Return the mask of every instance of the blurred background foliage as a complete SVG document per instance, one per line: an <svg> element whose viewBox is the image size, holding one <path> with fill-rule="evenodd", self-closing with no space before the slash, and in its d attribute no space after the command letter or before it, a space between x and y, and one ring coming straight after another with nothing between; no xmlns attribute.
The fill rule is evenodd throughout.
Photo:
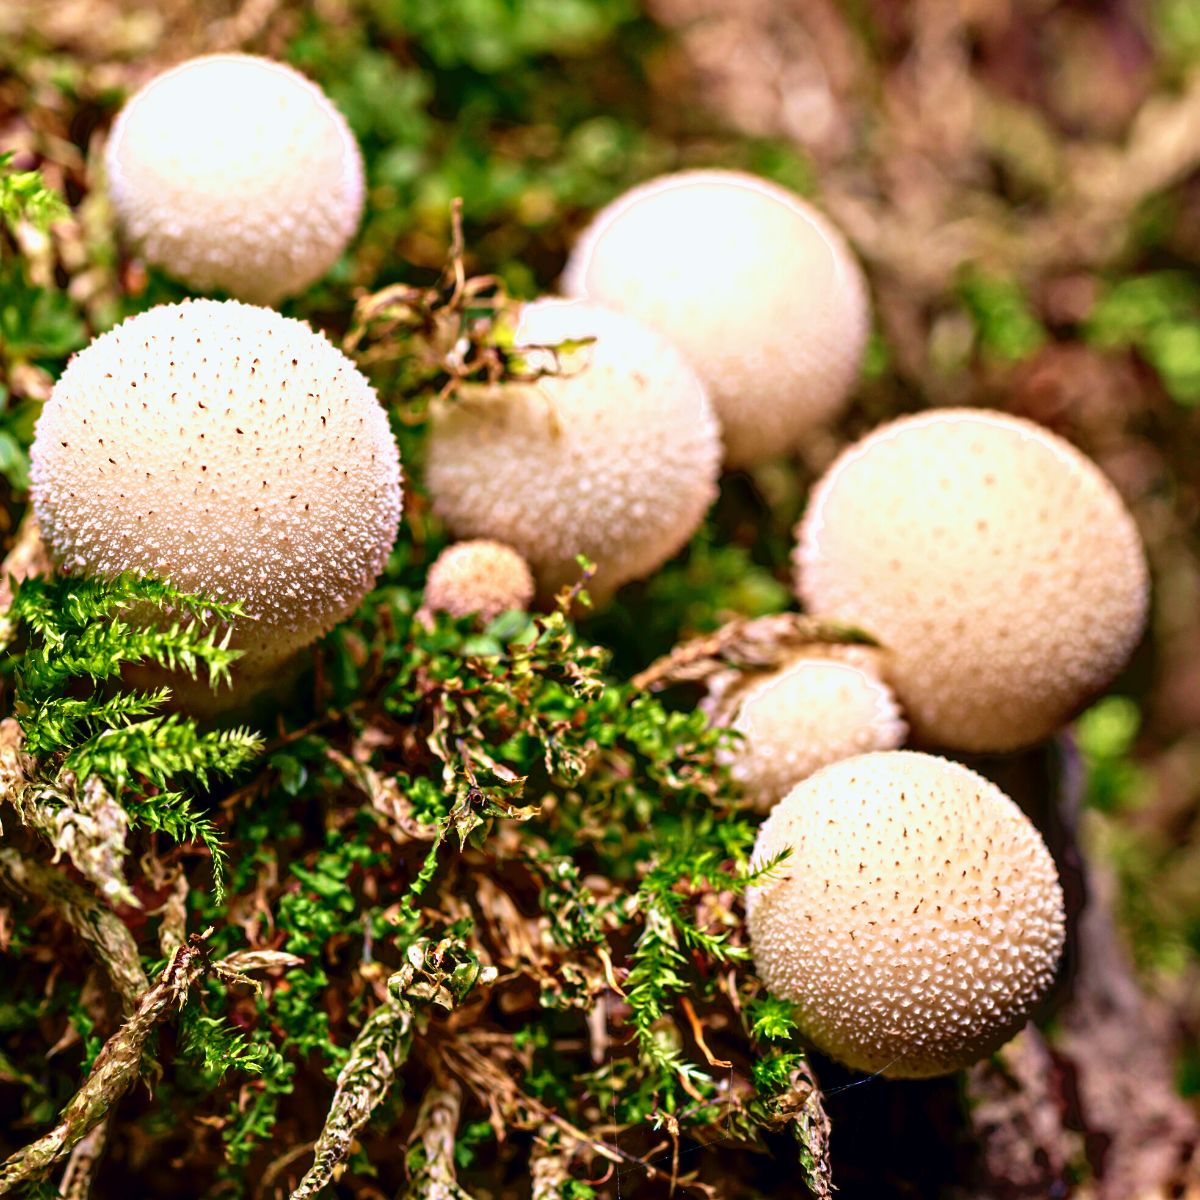
<svg viewBox="0 0 1200 1200"><path fill-rule="evenodd" d="M1079 721L1078 746L1088 769L1084 840L1119 883L1119 913L1138 969L1177 1050L1179 1088L1200 1091L1200 637L1200 0L911 0L243 0L0 0L0 476L0 534L11 541L25 504L28 446L36 413L68 355L127 314L184 293L119 250L98 172L104 135L124 98L165 65L194 54L232 48L284 58L321 83L347 116L364 150L370 183L366 217L352 248L326 280L284 308L337 336L346 329L355 295L394 281L430 282L446 258L451 198L463 197L469 268L499 275L519 297L552 289L572 238L594 210L633 183L678 167L715 165L753 170L817 199L845 229L869 273L877 318L863 383L847 417L793 460L725 478L719 503L687 551L651 581L626 587L617 604L585 622L586 633L612 648L618 673L630 674L686 634L713 629L732 612L758 616L790 605L788 550L808 483L847 438L892 415L928 405L984 404L1034 418L1075 441L1107 471L1135 513L1150 552L1156 585L1152 630L1118 690ZM417 470L402 568L415 577L444 539L420 497ZM286 790L302 793L313 767L296 745L276 763ZM34 169L63 204L29 203ZM375 380L385 401L397 402L398 377L382 367ZM420 467L419 433L403 432L407 465ZM335 856L328 862L332 884L349 865ZM15 1014L0 1001L0 1036Z"/></svg>

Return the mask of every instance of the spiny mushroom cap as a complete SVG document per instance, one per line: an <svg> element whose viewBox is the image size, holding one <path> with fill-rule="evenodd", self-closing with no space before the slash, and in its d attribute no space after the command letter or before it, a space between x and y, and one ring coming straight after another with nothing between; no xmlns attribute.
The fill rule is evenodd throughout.
<svg viewBox="0 0 1200 1200"><path fill-rule="evenodd" d="M795 559L798 593L811 612L865 628L890 650L889 676L915 735L932 744L972 751L1003 751L1034 743L1050 734L1117 674L1141 635L1148 604L1148 571L1136 526L1115 490L1092 462L1063 440L1028 421L986 411L940 410L886 424L843 453L815 489L801 525Z"/></svg>
<svg viewBox="0 0 1200 1200"><path fill-rule="evenodd" d="M524 307L516 333L518 345L556 345L594 337L595 341L560 355L562 373L532 382L470 387L434 408L427 453L426 480L435 508L457 537L495 539L511 546L528 561L544 595L576 581L581 573L575 557L583 553L598 566L588 590L599 600L624 582L650 573L688 541L715 496L720 457L719 433L705 391L683 356L664 338L630 318L593 305L547 299ZM547 366L548 352L531 352L530 366Z"/></svg>
<svg viewBox="0 0 1200 1200"><path fill-rule="evenodd" d="M1053 862L1036 828L999 788L960 764L907 750L852 757L822 769L791 791L761 826L752 861L760 866L788 847L792 852L766 884L750 889L748 924L756 970L772 994L795 1003L802 1031L821 1051L856 1069L899 1078L927 1077L958 1070L994 1051L1018 1030L1052 983L1064 941L1064 901Z"/></svg>
<svg viewBox="0 0 1200 1200"><path fill-rule="evenodd" d="M39 420L32 452L33 504L51 553L65 570L109 575L126 570L162 576L184 590L242 602L253 621L238 623L231 644L246 651L245 670L258 671L312 641L355 608L384 565L397 531L401 502L399 454L386 417L369 383L346 357L305 323L237 302L199 300L152 308L99 337L69 362Z"/></svg>
<svg viewBox="0 0 1200 1200"><path fill-rule="evenodd" d="M364 182L361 154L346 122L319 87L288 66L252 55L222 54L192 59L152 80L128 101L115 124L106 152L108 188L123 232L148 260L197 290L222 289L241 299L266 304L302 290L332 267L356 230L363 206Z"/></svg>
<svg viewBox="0 0 1200 1200"><path fill-rule="evenodd" d="M887 655L882 647L861 643L841 643L810 642L784 650L773 665L752 666L749 661L742 661L735 665L727 665L704 678L705 694L698 700L697 707L714 725L729 725L735 720L743 700L750 692L771 678L777 677L793 665L807 659L831 660L859 669L875 679L887 682Z"/></svg>
<svg viewBox="0 0 1200 1200"><path fill-rule="evenodd" d="M620 309L661 330L687 355L709 390L722 428L727 466L751 466L794 448L807 432L840 411L858 375L869 325L869 301L862 272L839 232L821 213L786 189L745 173L706 170L667 175L631 190L600 212L575 246L562 279L563 291Z"/></svg>
<svg viewBox="0 0 1200 1200"><path fill-rule="evenodd" d="M731 774L761 811L767 811L796 785L822 767L845 758L870 751L894 749L903 743L907 730L890 689L880 679L862 669L831 658L803 658L751 687L743 698L731 727L743 737L730 754Z"/></svg>
<svg viewBox="0 0 1200 1200"><path fill-rule="evenodd" d="M534 582L528 566L518 553L508 546L492 540L480 539L453 544L442 551L429 570L425 587L425 603L433 610L446 612L457 618L476 613L489 621L503 611L526 610L534 597Z"/></svg>

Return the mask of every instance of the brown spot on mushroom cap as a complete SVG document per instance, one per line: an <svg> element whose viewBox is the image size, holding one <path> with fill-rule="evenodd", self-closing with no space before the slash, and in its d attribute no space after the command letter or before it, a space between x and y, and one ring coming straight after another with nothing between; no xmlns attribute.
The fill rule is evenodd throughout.
<svg viewBox="0 0 1200 1200"><path fill-rule="evenodd" d="M915 735L933 744L973 751L1003 751L1047 737L1114 677L1140 637L1148 605L1148 573L1137 529L1115 490L1093 463L1065 441L1028 421L982 410L940 410L888 423L845 451L815 488L800 528L795 558L798 594L812 613L862 626L890 651L888 674Z"/></svg>
<svg viewBox="0 0 1200 1200"><path fill-rule="evenodd" d="M516 334L519 345L554 345L586 338L597 339L564 356L563 373L533 382L463 388L451 401L433 406L425 479L436 510L458 538L492 538L512 546L529 563L543 594L552 594L581 575L575 556L584 554L598 566L589 588L599 600L628 580L649 574L680 548L694 532L715 495L720 456L719 433L705 391L681 353L659 335L630 318L593 305L545 299L524 307ZM530 362L542 366L544 352L534 351Z"/></svg>
<svg viewBox="0 0 1200 1200"><path fill-rule="evenodd" d="M199 291L220 288L244 300L267 304L302 290L331 267L356 230L363 206L364 180L360 151L346 122L319 87L285 64L241 54L218 54L191 59L152 80L127 102L116 122L105 153L108 188L123 232L147 259Z"/></svg>
<svg viewBox="0 0 1200 1200"><path fill-rule="evenodd" d="M960 764L907 750L852 757L823 769L796 787L773 811L759 831L752 861L761 865L789 846L793 852L766 884L750 889L747 918L756 969L771 993L795 1003L802 1032L823 1052L859 1070L908 1079L950 1073L992 1053L1019 1029L1053 981L1064 940L1063 896L1053 862L1036 828L999 788Z"/></svg>
<svg viewBox="0 0 1200 1200"><path fill-rule="evenodd" d="M575 246L561 281L564 292L618 308L663 331L688 357L709 390L723 433L726 465L750 466L792 449L810 429L834 416L843 406L858 375L869 326L869 299L861 270L839 231L816 209L786 189L755 176L733 171L697 170L664 176L632 189L599 213Z"/></svg>
<svg viewBox="0 0 1200 1200"><path fill-rule="evenodd" d="M825 765L868 751L894 749L902 744L907 730L890 689L879 678L849 663L828 658L801 658L749 688L741 700L731 727L743 737L728 754L732 775L761 811L767 811L797 784Z"/></svg>
<svg viewBox="0 0 1200 1200"><path fill-rule="evenodd" d="M425 603L432 609L460 617L476 613L488 621L506 610L526 610L533 598L534 582L527 563L512 548L493 540L480 539L453 544L442 551L429 570L425 587Z"/></svg>
<svg viewBox="0 0 1200 1200"><path fill-rule="evenodd" d="M259 671L306 645L355 608L382 568L397 532L401 503L399 454L388 423L370 385L349 360L305 323L241 303L200 300L152 308L99 337L69 362L39 420L32 452L33 504L51 554L67 570L108 575L127 570L163 575L182 589L242 601L254 621L239 623L231 644L246 650L246 672Z"/></svg>

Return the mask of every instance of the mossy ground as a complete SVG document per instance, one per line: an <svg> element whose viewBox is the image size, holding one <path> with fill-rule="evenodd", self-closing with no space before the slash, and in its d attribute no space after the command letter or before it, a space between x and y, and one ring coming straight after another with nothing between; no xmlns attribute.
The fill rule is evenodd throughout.
<svg viewBox="0 0 1200 1200"><path fill-rule="evenodd" d="M619 1196L823 1194L832 1171L843 1197L1061 1195L1166 1195L1184 1179L1200 1082L1200 468L1200 9L1192 2L920 4L727 5L705 0L324 0L319 4L0 0L0 151L13 151L0 191L0 531L11 546L26 508L27 450L38 408L69 354L124 316L185 293L120 250L98 175L101 139L126 94L168 61L215 49L240 49L288 59L330 91L363 145L371 187L362 231L329 279L283 307L342 340L362 297L394 284L434 287L451 243L451 200L462 196L468 272L497 275L517 297L550 289L587 215L631 183L680 166L742 166L816 197L846 227L869 272L877 316L863 387L839 427L793 459L726 478L711 517L683 556L594 615L424 626L415 620L425 568L446 541L420 492L423 397L446 381L408 357L409 332L383 323L358 350L396 424L410 486L403 530L389 569L358 615L326 639L287 698L244 715L253 729L224 735L161 722L115 739L104 731L154 714L81 680L114 677L123 657L190 652L221 666L197 638L157 647L111 623L125 592L58 584L26 591L10 619L2 716L19 709L36 763L0 738L5 789L20 783L21 815L6 805L0 863L0 1157L49 1131L131 1008L173 960L186 1003L156 1009L136 1082L87 1142L48 1171L44 1195L288 1196L316 1158L330 1166L329 1195ZM1075 730L1086 771L1079 821L1055 799L1075 765L1058 752L981 765L1040 815L1080 916L1079 844L1090 856L1092 909L1117 913L1120 939L1079 921L1067 975L1036 1033L964 1079L904 1085L859 1080L799 1050L786 1007L764 999L747 969L737 899L754 823L714 763L715 740L680 689L655 699L621 683L686 636L787 608L790 535L810 481L845 439L896 413L949 403L984 403L1041 420L1075 441L1110 473L1138 518L1156 573L1153 629L1124 678ZM230 974L255 970L260 992Z"/></svg>

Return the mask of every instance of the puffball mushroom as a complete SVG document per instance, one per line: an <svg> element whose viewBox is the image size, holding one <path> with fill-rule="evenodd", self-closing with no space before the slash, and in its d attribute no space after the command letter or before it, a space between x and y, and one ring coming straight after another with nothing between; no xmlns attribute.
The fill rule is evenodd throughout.
<svg viewBox="0 0 1200 1200"><path fill-rule="evenodd" d="M526 610L534 597L534 582L527 563L512 548L496 541L480 539L453 544L441 552L428 572L425 588L425 604L434 611L444 611L456 617L478 614L487 622L507 610Z"/></svg>
<svg viewBox="0 0 1200 1200"><path fill-rule="evenodd" d="M470 386L432 407L425 478L435 509L457 537L497 539L513 548L530 564L543 596L579 579L578 555L585 555L598 566L588 590L599 600L628 580L648 575L685 544L715 497L720 458L719 432L704 388L682 355L664 338L630 318L590 304L545 299L523 307L515 334L518 346L563 346L557 356L560 372L532 381ZM527 355L530 368L551 368L555 359L548 350L531 350Z"/></svg>
<svg viewBox="0 0 1200 1200"><path fill-rule="evenodd" d="M890 650L888 674L915 735L931 744L969 751L1008 751L1046 738L1111 681L1138 641L1148 610L1148 571L1136 526L1115 490L1093 463L1068 443L1029 421L983 410L939 410L888 423L845 451L815 488L799 530L795 561L798 594L813 614L860 626Z"/></svg>
<svg viewBox="0 0 1200 1200"><path fill-rule="evenodd" d="M742 736L728 756L732 775L760 811L767 811L795 786L820 768L838 760L870 751L895 749L903 743L907 730L890 689L882 680L863 669L832 658L802 658L750 687L742 698L731 728Z"/></svg>
<svg viewBox="0 0 1200 1200"><path fill-rule="evenodd" d="M115 123L106 151L107 186L122 230L147 259L196 290L221 289L240 299L268 305L302 290L330 269L356 231L363 205L364 178L361 154L347 123L320 88L286 64L235 53L194 58L153 79L128 101Z"/></svg>
<svg viewBox="0 0 1200 1200"><path fill-rule="evenodd" d="M954 1072L993 1052L1019 1030L1053 981L1066 934L1063 898L1054 863L1036 827L998 787L960 764L910 751L885 751L847 759L820 770L789 793L761 826L751 861L761 866L789 847L792 855L748 895L748 926L756 970L771 994L795 1003L800 1029L820 1051L856 1069L896 1078L919 1078Z"/></svg>
<svg viewBox="0 0 1200 1200"><path fill-rule="evenodd" d="M686 354L709 389L722 429L727 467L750 467L794 448L811 429L835 416L844 405L859 372L869 326L869 301L863 273L839 232L822 214L790 191L755 176L733 171L699 170L664 176L629 191L600 212L575 245L562 279L563 292L623 310L665 333Z"/></svg>
<svg viewBox="0 0 1200 1200"><path fill-rule="evenodd" d="M152 308L99 337L68 363L39 419L32 451L32 503L53 559L66 571L111 575L125 570L156 575L187 591L242 602L251 621L237 622L230 644L246 652L238 666L249 678L282 661L354 610L383 567L397 532L401 506L399 454L387 418L367 380L344 355L304 322L241 303L200 300Z"/></svg>

